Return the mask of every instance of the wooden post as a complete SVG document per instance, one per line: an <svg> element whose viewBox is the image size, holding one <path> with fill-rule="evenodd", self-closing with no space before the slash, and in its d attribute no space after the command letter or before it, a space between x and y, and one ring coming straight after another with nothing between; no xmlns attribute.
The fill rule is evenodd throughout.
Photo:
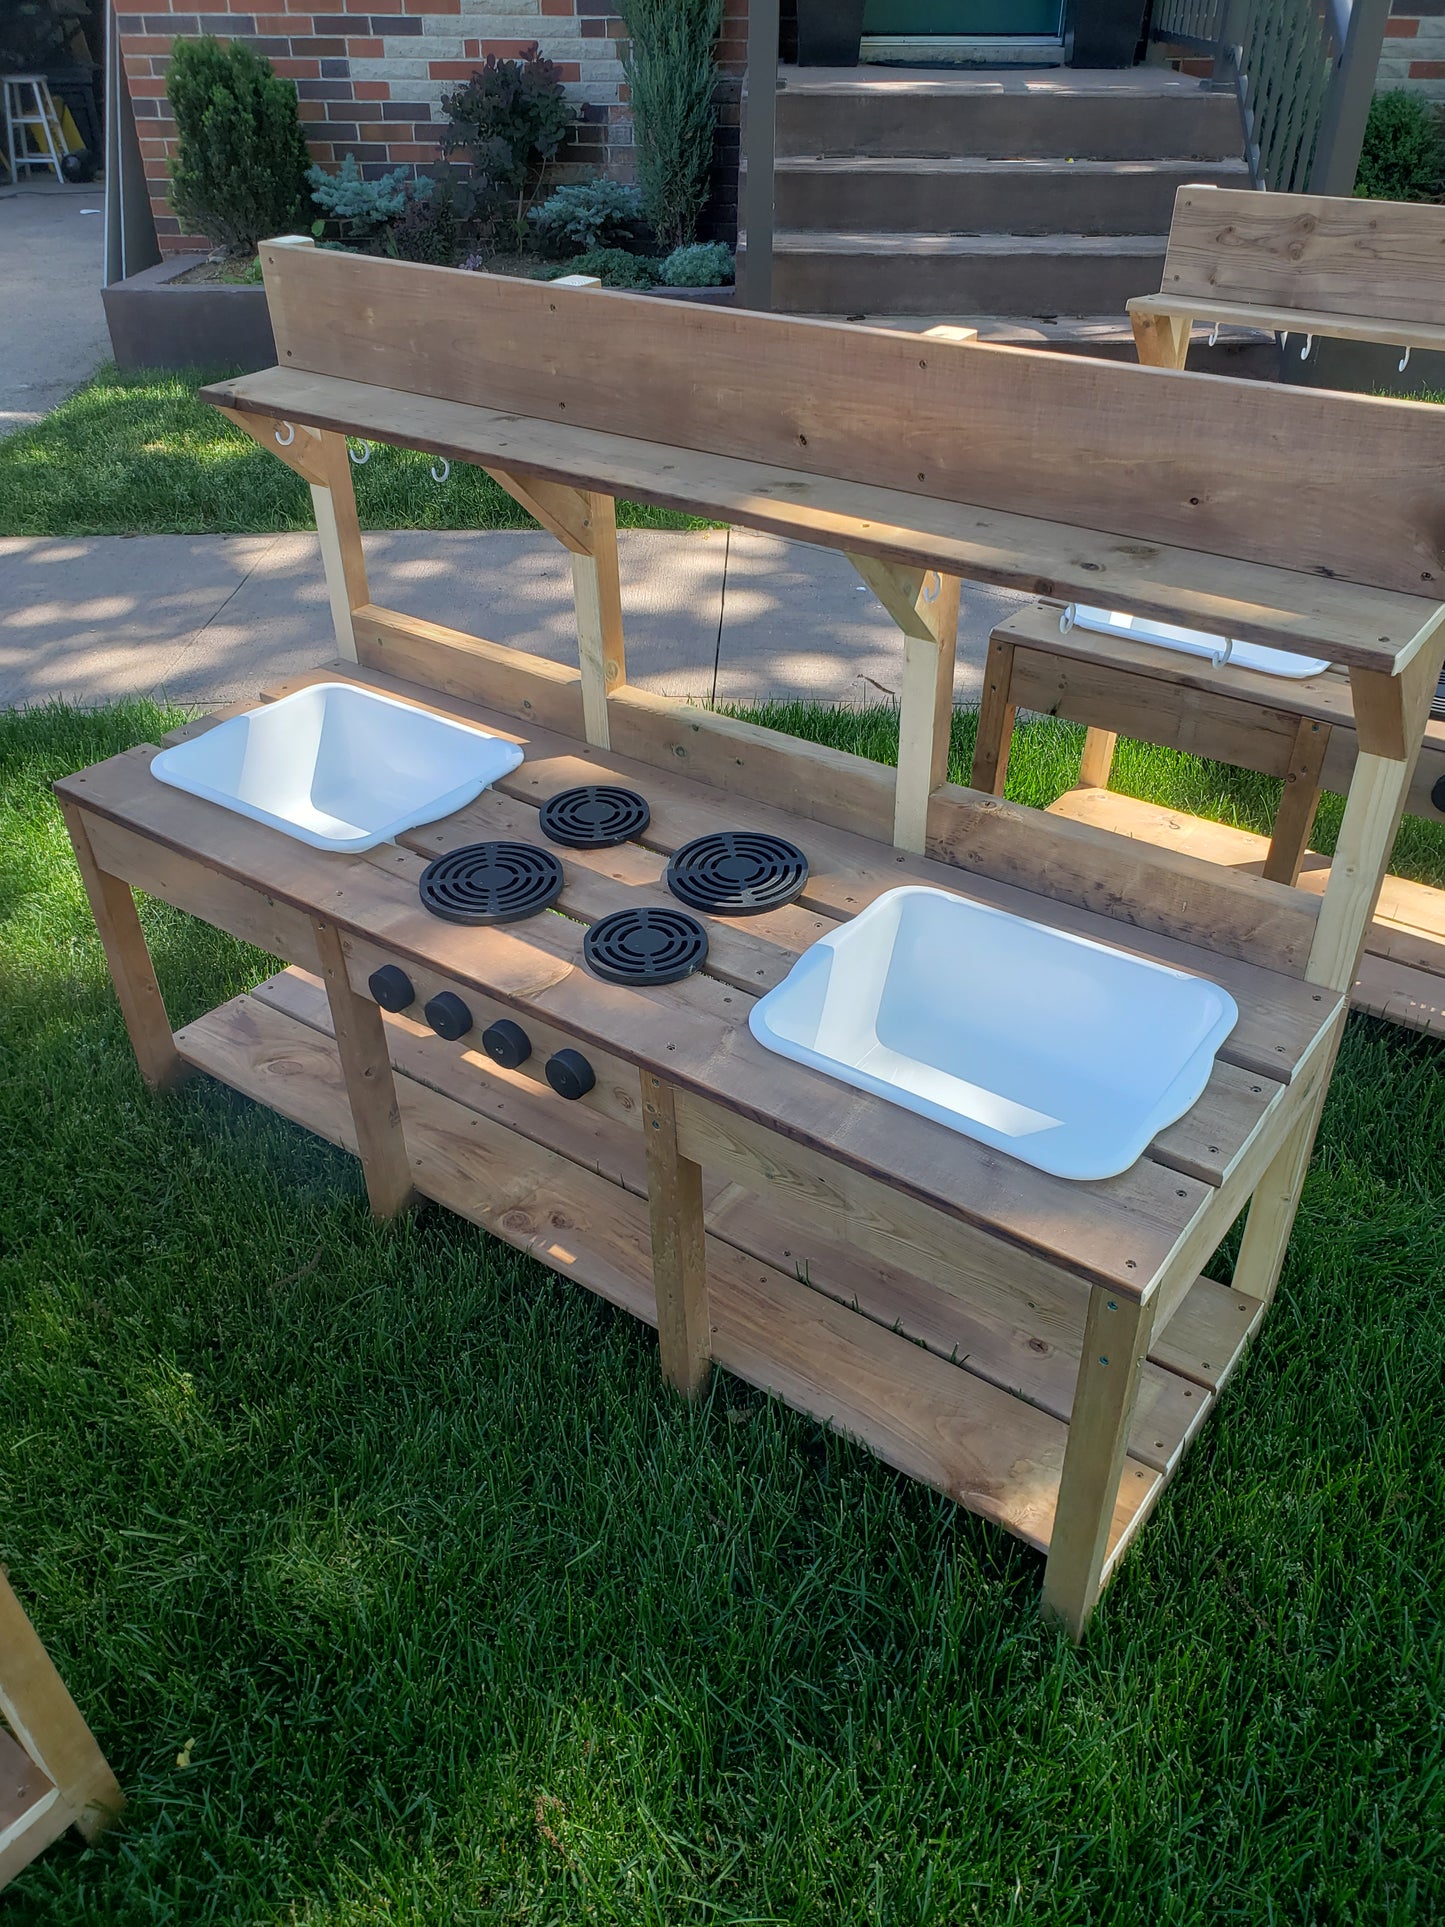
<svg viewBox="0 0 1445 1927"><path fill-rule="evenodd" d="M1079 787L1107 789L1117 743L1117 733L1097 728L1087 728L1080 762Z"/></svg>
<svg viewBox="0 0 1445 1927"><path fill-rule="evenodd" d="M1141 1371L1147 1353L1153 1322L1153 1308L1098 1285L1091 1289L1053 1528L1046 1565L1042 1601L1045 1615L1064 1626L1074 1640L1081 1638L1097 1600Z"/></svg>
<svg viewBox="0 0 1445 1927"><path fill-rule="evenodd" d="M44 1780L34 1779L26 1792L36 1796L14 1813L4 1811L0 1839L0 1886L72 1823L88 1841L93 1840L124 1806L124 1796L85 1721L0 1568L0 1715ZM56 1791L54 1799L46 1795L45 1781Z"/></svg>
<svg viewBox="0 0 1445 1927"><path fill-rule="evenodd" d="M1139 363L1148 366L1182 369L1186 362L1191 338L1192 318L1186 315L1156 315L1131 312L1130 317Z"/></svg>
<svg viewBox="0 0 1445 1927"><path fill-rule="evenodd" d="M1290 757L1281 804L1276 817L1262 874L1268 880L1293 885L1297 881L1315 819L1320 791L1319 778L1331 735L1330 725L1311 718L1300 718Z"/></svg>
<svg viewBox="0 0 1445 1927"><path fill-rule="evenodd" d="M70 802L61 804L83 884L105 952L113 984L140 1072L147 1085L156 1090L171 1089L191 1073L175 1046L172 1030L130 887L124 881L102 870L96 861L85 826L84 813Z"/></svg>
<svg viewBox="0 0 1445 1927"><path fill-rule="evenodd" d="M585 738L599 748L611 747L606 697L626 682L626 671L614 498L604 493L582 489L492 466L485 471L571 552Z"/></svg>
<svg viewBox="0 0 1445 1927"><path fill-rule="evenodd" d="M626 681L614 498L588 491L592 542L589 554L573 553L572 562L585 732L587 741L600 749L611 746L606 697Z"/></svg>
<svg viewBox="0 0 1445 1927"><path fill-rule="evenodd" d="M384 1026L379 1007L351 989L340 934L335 926L319 918L311 919L372 1213L379 1219L390 1218L416 1201Z"/></svg>
<svg viewBox="0 0 1445 1927"><path fill-rule="evenodd" d="M339 655L348 660L358 659L351 612L369 603L370 598L345 435L323 430L314 460L327 481L324 486L312 481L310 487Z"/></svg>
<svg viewBox="0 0 1445 1927"><path fill-rule="evenodd" d="M1268 1305L1275 1294L1305 1183L1345 1021L1342 1010L1318 1088L1285 1139L1252 1195L1232 1280L1235 1289Z"/></svg>
<svg viewBox="0 0 1445 1927"><path fill-rule="evenodd" d="M933 790L946 780L952 718L952 696L961 582L958 578L850 552L849 560L904 633L904 671L900 703L898 766L895 783L894 847L922 854L926 846L928 800Z"/></svg>
<svg viewBox="0 0 1445 1927"><path fill-rule="evenodd" d="M707 1383L711 1366L711 1334L707 1287L701 1168L678 1152L673 1088L645 1069L640 1073L647 1163L649 1215L661 1366L665 1378L687 1398L698 1396Z"/></svg>
<svg viewBox="0 0 1445 1927"><path fill-rule="evenodd" d="M1009 700L1016 645L995 635L989 641L983 684L983 691L969 785L976 790L999 796L1004 794L1017 708Z"/></svg>

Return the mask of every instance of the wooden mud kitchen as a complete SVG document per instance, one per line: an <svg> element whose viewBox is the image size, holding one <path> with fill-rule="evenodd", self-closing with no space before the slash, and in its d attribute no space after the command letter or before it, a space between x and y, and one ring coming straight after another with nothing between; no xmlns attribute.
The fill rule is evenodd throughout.
<svg viewBox="0 0 1445 1927"><path fill-rule="evenodd" d="M1044 1609L1076 1637L1259 1324L1278 1281L1354 979L1444 652L1445 416L1439 409L547 285L348 255L286 238L261 248L280 365L208 390L210 400L312 484L340 659L261 692L260 706L100 763L57 786L142 1073L158 1089L201 1070L359 1155L377 1215L431 1198L657 1327L664 1376L691 1395L716 1361L1045 1552ZM955 630L962 578L1199 626L1345 667L1358 741L1339 846L1324 892L1307 892L947 782ZM613 513L619 495L845 552L904 635L898 772L628 686ZM572 553L579 663L567 668L371 603L349 475L348 435L483 466ZM131 892L157 896L286 960L280 975L172 1034ZM437 771L459 742L492 758L492 778L408 817L400 791ZM1229 1287L1204 1270L1245 1207L1249 1216ZM357 791L388 828L348 847L344 799ZM1170 1059L1168 1090L1146 1089L1152 1058Z"/></svg>

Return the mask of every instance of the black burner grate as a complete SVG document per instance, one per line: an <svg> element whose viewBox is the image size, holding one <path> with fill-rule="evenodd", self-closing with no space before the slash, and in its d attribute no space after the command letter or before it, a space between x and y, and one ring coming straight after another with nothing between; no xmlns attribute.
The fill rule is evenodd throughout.
<svg viewBox="0 0 1445 1927"><path fill-rule="evenodd" d="M692 908L728 917L757 914L792 902L801 892L808 878L807 859L794 844L771 834L728 830L699 837L677 850L667 866L666 881L673 894Z"/></svg>
<svg viewBox="0 0 1445 1927"><path fill-rule="evenodd" d="M476 925L506 923L532 915L554 904L563 887L563 869L558 859L547 850L516 842L498 841L463 846L434 860L423 873L419 885L422 906L440 918L454 923Z"/></svg>
<svg viewBox="0 0 1445 1927"><path fill-rule="evenodd" d="M637 985L658 985L674 982L692 973L703 963L708 949L706 933L692 917L667 907L622 910L606 916L589 927L584 938L584 958L593 973L609 982Z"/></svg>
<svg viewBox="0 0 1445 1927"><path fill-rule="evenodd" d="M650 809L645 799L631 790L609 785L590 785L569 789L551 797L540 809L540 828L550 840L564 847L584 849L616 846L640 835L650 824Z"/></svg>

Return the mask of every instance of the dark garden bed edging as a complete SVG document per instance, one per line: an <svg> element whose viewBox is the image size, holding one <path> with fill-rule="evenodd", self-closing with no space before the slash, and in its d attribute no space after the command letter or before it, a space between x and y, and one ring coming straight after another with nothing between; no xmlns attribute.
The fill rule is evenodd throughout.
<svg viewBox="0 0 1445 1927"><path fill-rule="evenodd" d="M248 372L273 366L277 358L263 286L204 282L176 287L175 283L206 258L203 254L180 254L103 289L103 301L115 360L120 371L232 367Z"/></svg>

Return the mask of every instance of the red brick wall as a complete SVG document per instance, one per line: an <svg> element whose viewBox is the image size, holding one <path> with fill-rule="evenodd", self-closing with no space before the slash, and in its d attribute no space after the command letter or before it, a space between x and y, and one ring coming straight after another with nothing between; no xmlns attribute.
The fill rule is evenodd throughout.
<svg viewBox="0 0 1445 1927"><path fill-rule="evenodd" d="M1377 85L1380 90L1399 88L1417 92L1434 101L1445 101L1445 0L1394 0L1379 64Z"/></svg>
<svg viewBox="0 0 1445 1927"><path fill-rule="evenodd" d="M362 0L243 0L229 12L184 12L184 0L149 0L158 12L116 12L121 48L162 249L196 247L197 237L183 236L167 200L167 163L174 150L174 125L165 95L165 73L173 39L206 33L248 40L297 86L300 113L314 160L330 166L351 152L371 177L401 164L426 168L436 163L440 95L466 78L485 55L517 56L531 44L555 62L578 113L577 131L565 157L565 175L596 168L630 179L632 132L617 44L624 29L609 0L372 0L397 10L377 13ZM744 68L747 0L725 0L725 22L720 43L720 125L708 231L730 235L735 230L739 79Z"/></svg>

